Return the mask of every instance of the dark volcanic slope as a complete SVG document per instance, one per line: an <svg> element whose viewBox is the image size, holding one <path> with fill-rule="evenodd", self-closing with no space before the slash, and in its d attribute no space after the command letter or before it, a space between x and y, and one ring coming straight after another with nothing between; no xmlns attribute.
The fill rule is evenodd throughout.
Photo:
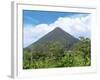
<svg viewBox="0 0 100 80"><path fill-rule="evenodd" d="M39 43L49 42L50 40L50 42L53 41L69 41L67 42L73 41L77 41L77 39L72 36L60 28L58 27L56 28L52 31L50 32L46 35L37 41Z"/></svg>
<svg viewBox="0 0 100 80"><path fill-rule="evenodd" d="M35 47L36 50L36 47L40 49L39 47L41 47L41 49L44 48L46 49L47 47L46 46L53 43L58 42L64 46L65 48L69 48L75 43L79 41L79 40L68 33L61 29L61 28L58 27L56 28L52 31L47 34L34 43L27 47L28 48L32 49L33 51Z"/></svg>

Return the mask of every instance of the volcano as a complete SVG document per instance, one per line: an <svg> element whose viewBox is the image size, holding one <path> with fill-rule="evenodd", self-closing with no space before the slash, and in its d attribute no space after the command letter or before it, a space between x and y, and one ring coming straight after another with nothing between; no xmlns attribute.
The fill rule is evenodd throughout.
<svg viewBox="0 0 100 80"><path fill-rule="evenodd" d="M44 52L48 53L48 50L52 47L50 46L55 47L59 47L59 49L70 49L73 45L75 43L79 41L79 40L70 34L66 32L62 29L58 27L55 28L55 29L48 33L38 40L27 47L23 49L26 50L28 50L32 52L35 51L41 51L41 55L43 51Z"/></svg>

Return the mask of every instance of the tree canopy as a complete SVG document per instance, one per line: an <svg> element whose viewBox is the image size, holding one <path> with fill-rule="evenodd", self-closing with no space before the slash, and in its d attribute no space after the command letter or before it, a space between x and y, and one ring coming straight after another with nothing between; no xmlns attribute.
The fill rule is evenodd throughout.
<svg viewBox="0 0 100 80"><path fill-rule="evenodd" d="M71 48L69 48L69 49L64 46L58 42L54 42L50 44L48 44L45 46L42 45L42 47L48 47L48 50L44 51L46 50L42 51L41 49L39 50L32 50L28 49L24 50L23 55L23 69L27 69L36 68L34 69L43 68L47 68L62 67L73 67L77 66L75 67L82 66L90 66L91 64L91 42L89 38L80 37L79 41L76 44L75 42Z"/></svg>

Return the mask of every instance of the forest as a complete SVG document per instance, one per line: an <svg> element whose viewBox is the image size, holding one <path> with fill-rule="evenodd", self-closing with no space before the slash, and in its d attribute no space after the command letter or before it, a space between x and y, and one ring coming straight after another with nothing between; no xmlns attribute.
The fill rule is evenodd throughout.
<svg viewBox="0 0 100 80"><path fill-rule="evenodd" d="M67 67L75 67L86 66L90 66L91 64L91 40L89 38L81 37L80 37L78 42L74 43L73 46L69 47L66 47L62 45L62 44L57 41L53 42L54 43L47 44L44 46L38 47L37 46L35 50L31 50L30 48L23 49L23 69L32 69L47 68L52 68ZM44 47L43 49L45 49L45 47L47 47L49 47L46 50L41 50L41 47Z"/></svg>

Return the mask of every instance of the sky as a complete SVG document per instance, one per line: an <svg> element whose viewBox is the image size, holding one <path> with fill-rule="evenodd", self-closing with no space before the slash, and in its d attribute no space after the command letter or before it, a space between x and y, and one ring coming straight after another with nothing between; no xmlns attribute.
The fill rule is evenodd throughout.
<svg viewBox="0 0 100 80"><path fill-rule="evenodd" d="M28 46L36 41L45 35L49 32L56 28L56 27L60 27L61 28L65 31L77 38L79 38L80 36L89 37L90 39L91 33L90 35L91 23L90 25L91 21L91 14L87 13L82 13L68 12L64 12L48 11L43 11L27 10L23 10L23 37L24 42L23 44L24 48Z"/></svg>

